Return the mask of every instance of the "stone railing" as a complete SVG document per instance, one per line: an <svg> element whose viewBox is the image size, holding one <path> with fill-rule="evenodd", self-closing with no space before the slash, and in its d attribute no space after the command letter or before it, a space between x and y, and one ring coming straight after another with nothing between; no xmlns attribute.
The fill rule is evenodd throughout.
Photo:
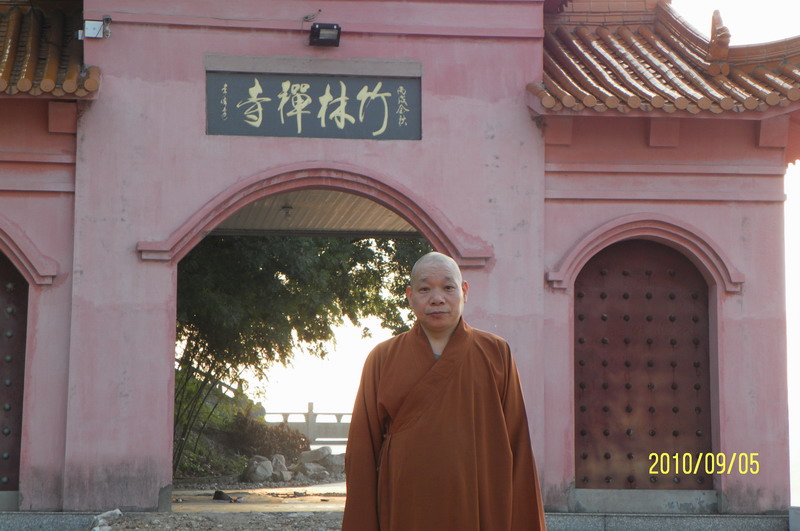
<svg viewBox="0 0 800 531"><path fill-rule="evenodd" d="M348 437L350 413L331 413L314 411L314 402L309 402L307 412L266 412L265 417L268 424L284 423L290 428L297 430L304 434L312 445L324 445L329 444L342 445L346 443ZM332 420L328 422L319 422L318 417L327 417ZM304 420L290 420L290 417L297 417L302 416ZM282 421L270 421L277 416L281 417Z"/></svg>

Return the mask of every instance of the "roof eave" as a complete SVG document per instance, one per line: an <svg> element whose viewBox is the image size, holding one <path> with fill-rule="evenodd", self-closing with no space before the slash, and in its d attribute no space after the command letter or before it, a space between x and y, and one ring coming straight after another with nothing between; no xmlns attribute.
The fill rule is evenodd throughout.
<svg viewBox="0 0 800 531"><path fill-rule="evenodd" d="M728 120L734 119L739 120L760 121L791 113L795 117L800 117L800 101L791 102L784 106L776 105L763 111L749 110L738 112L727 111L716 113L707 110L694 113L687 110L677 110L671 113L660 109L649 110L631 109L624 111L606 111L601 113L589 108L578 110L563 108L556 110L545 107L538 96L528 90L526 94L526 103L529 111L534 118L552 116L583 117L614 118L670 118Z"/></svg>

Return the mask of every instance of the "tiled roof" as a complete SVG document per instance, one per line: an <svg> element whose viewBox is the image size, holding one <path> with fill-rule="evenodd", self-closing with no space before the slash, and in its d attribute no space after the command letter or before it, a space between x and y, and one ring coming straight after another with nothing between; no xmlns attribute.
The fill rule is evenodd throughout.
<svg viewBox="0 0 800 531"><path fill-rule="evenodd" d="M545 20L543 83L528 86L540 111L545 114L646 113L689 113L762 112L800 100L800 38L755 46L729 47L730 35L717 12L712 22L713 34L710 41L701 36L678 16L667 3L659 3L652 12L634 13L595 9L552 16Z"/></svg>
<svg viewBox="0 0 800 531"><path fill-rule="evenodd" d="M66 14L58 8L45 12L22 5L10 6L0 6L0 96L22 94L47 98L52 97L78 98L88 96L99 89L100 73L98 68L83 66L83 43L75 37L81 23L81 14L78 9Z"/></svg>

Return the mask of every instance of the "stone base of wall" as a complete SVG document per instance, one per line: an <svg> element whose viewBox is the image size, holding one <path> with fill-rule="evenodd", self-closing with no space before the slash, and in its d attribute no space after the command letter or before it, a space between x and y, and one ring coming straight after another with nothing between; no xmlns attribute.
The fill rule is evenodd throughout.
<svg viewBox="0 0 800 531"><path fill-rule="evenodd" d="M582 531L610 531L634 529L638 531L670 531L678 529L690 529L694 531L787 531L789 527L789 515L675 515L653 514L590 514L568 513L546 513L547 531L570 531L578 529Z"/></svg>

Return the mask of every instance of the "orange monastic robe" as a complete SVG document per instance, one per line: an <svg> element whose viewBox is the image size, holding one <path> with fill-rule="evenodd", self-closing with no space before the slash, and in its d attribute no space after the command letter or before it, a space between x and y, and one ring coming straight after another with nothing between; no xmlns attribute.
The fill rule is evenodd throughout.
<svg viewBox="0 0 800 531"><path fill-rule="evenodd" d="M470 327L460 321L440 359L436 361L427 338L419 323L410 331L377 345L366 360L352 418L346 454L347 495L342 531L536 531L545 529L541 497L533 458L524 403L516 368L506 341L496 336Z"/></svg>

